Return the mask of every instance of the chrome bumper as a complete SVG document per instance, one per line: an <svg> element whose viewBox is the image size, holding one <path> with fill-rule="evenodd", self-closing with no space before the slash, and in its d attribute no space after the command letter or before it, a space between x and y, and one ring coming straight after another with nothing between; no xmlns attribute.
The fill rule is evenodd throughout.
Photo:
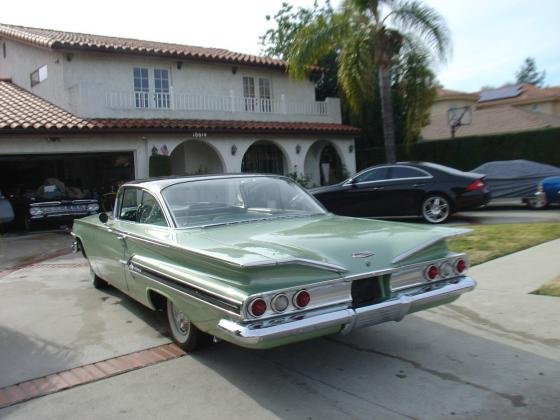
<svg viewBox="0 0 560 420"><path fill-rule="evenodd" d="M462 277L454 283L449 282L432 286L431 290L426 290L426 287L402 291L398 297L381 303L353 309L352 308L338 309L330 312L320 313L297 314L289 317L266 321L245 324L222 318L218 324L219 330L227 336L229 340L240 345L252 346L263 343L268 343L288 337L294 337L297 342L297 335L311 333L334 327L339 326L342 333L347 333L354 329L370 326L389 321L399 321L412 312L428 307L446 303L475 288L476 283L471 277Z"/></svg>

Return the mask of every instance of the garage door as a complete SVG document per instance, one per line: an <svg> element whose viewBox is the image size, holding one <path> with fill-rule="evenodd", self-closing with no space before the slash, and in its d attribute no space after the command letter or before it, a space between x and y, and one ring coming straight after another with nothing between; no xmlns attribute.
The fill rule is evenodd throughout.
<svg viewBox="0 0 560 420"><path fill-rule="evenodd" d="M123 182L134 179L134 160L132 152L124 152L120 153L97 153L75 154L41 155L22 155L0 156L0 190L7 196L15 197L22 196L31 196L37 192L47 179L54 179L67 187L72 187L77 194L83 194L84 198L99 198L104 194L115 190Z"/></svg>

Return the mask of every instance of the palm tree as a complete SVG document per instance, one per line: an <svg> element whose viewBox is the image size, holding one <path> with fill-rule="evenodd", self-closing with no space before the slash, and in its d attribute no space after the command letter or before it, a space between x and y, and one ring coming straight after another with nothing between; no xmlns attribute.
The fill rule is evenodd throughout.
<svg viewBox="0 0 560 420"><path fill-rule="evenodd" d="M442 16L436 11L418 1L380 0L344 0L339 10L329 15L320 14L296 32L294 40L288 53L289 73L296 78L304 78L311 67L334 50L338 53L338 66L337 77L339 86L352 109L358 111L367 98L375 94L375 84L378 83L380 97L386 160L390 162L396 162L395 137L391 88L391 68L395 58L409 53L423 54L435 61L444 61L450 50L450 38L448 29Z"/></svg>

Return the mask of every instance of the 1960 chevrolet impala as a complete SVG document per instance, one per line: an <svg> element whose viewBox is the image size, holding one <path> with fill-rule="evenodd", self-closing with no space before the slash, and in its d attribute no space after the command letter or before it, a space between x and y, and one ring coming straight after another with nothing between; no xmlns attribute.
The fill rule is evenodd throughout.
<svg viewBox="0 0 560 420"><path fill-rule="evenodd" d="M407 314L450 302L475 287L475 281L466 275L467 261L465 255L448 252L446 238L462 234L465 230L340 217L330 214L309 194L289 179L280 176L239 174L171 178L129 182L120 188L112 215L89 216L74 222L75 247L89 260L93 285L99 288L111 284L150 308L166 310L173 339L188 352L216 337L248 348L269 348L311 338L402 319Z"/></svg>

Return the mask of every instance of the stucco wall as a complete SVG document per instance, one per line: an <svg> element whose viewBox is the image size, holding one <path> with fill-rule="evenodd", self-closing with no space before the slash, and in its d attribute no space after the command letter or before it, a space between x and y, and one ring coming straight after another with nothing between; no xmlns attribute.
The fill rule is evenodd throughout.
<svg viewBox="0 0 560 420"><path fill-rule="evenodd" d="M4 42L6 45L6 58L4 58L0 48L0 78L4 78L11 79L13 83L65 109L69 109L69 97L68 92L64 88L63 76L64 72L64 58L62 54L44 49L35 48L21 43L17 43L4 39L0 38L0 47ZM48 72L48 79L31 88L30 73L47 64Z"/></svg>
<svg viewBox="0 0 560 420"><path fill-rule="evenodd" d="M459 107L472 106L476 104L476 101L466 100L439 100L433 104L431 108L431 115L435 116L438 115L447 114L448 109L455 107Z"/></svg>
<svg viewBox="0 0 560 420"><path fill-rule="evenodd" d="M541 113L541 114L550 115L560 116L560 109L559 102L549 101L547 102L543 102L530 104L520 105L515 106L519 108L527 111Z"/></svg>

